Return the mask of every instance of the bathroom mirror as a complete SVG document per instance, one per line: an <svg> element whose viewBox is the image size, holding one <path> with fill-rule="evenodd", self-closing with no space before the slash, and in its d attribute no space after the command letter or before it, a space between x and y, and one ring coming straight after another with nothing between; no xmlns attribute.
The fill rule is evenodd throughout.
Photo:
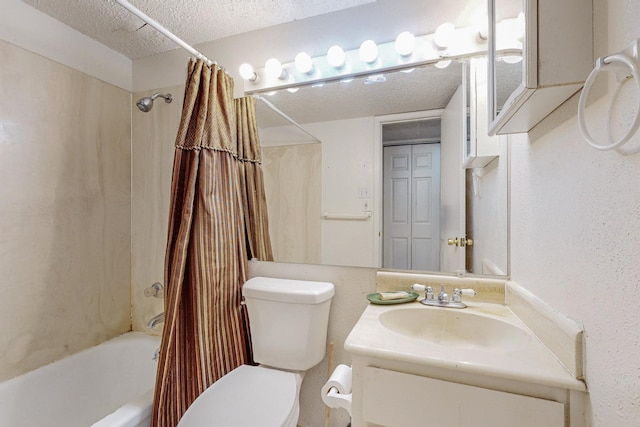
<svg viewBox="0 0 640 427"><path fill-rule="evenodd" d="M320 141L315 140L289 123L262 102L257 101L257 116L263 154L263 165L275 261L320 264L383 268L381 253L382 238L383 172L382 128L383 124L437 120L462 82L462 63L454 62L444 69L430 66L396 72L382 76L358 78L349 82L333 82L320 87L306 86L294 91L282 90L263 97L301 125ZM484 221L482 236L496 236L489 244L501 252L495 263L500 267L489 274L507 274L507 203L498 205L505 211L491 213L493 221ZM470 170L466 179L467 217L482 203L471 203L481 193L487 194L498 193L498 199L507 200L507 178L495 181L486 178L482 189L484 172ZM437 143L431 135L411 134L421 127L409 125L405 135L396 136L393 144L422 142ZM441 250L456 250L448 245L445 236L440 236ZM485 168L490 174L498 168L497 161ZM499 168L507 171L506 153ZM463 175L461 154L455 161ZM468 256L473 257L473 250L468 250ZM462 147L464 141L454 141Z"/></svg>

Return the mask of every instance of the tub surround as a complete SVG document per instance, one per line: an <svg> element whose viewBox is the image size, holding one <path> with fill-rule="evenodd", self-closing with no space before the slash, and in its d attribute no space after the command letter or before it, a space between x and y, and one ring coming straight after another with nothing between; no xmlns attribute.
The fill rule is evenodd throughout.
<svg viewBox="0 0 640 427"><path fill-rule="evenodd" d="M0 381L11 378L92 346L130 330L131 153L131 94L81 72L0 40L0 215L0 269L2 276L0 307Z"/></svg>

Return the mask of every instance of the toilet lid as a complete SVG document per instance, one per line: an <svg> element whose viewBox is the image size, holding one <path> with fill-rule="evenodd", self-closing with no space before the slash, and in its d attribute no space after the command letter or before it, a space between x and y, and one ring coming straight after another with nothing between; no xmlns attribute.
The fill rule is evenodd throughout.
<svg viewBox="0 0 640 427"><path fill-rule="evenodd" d="M227 426L240 427L279 427L283 425L295 408L297 396L296 374L257 366L242 365L224 376L208 388L192 403L179 422L178 427L201 427L210 426L223 427Z"/></svg>

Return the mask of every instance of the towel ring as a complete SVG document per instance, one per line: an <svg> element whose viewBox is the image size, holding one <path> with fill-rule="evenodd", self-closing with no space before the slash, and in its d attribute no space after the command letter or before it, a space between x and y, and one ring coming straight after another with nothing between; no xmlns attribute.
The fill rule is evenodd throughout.
<svg viewBox="0 0 640 427"><path fill-rule="evenodd" d="M640 126L640 72L635 60L626 55L621 53L616 53L603 58L598 58L596 65L586 80L579 100L578 111L579 127L582 134L589 144L593 147L599 150L606 151L612 150L626 143L638 129ZM586 126L584 114L588 95L597 75L600 71L605 70L614 62L621 63L625 65L629 68L638 88L639 100L638 107L633 123L626 133L616 141L608 145L602 145L597 143L590 134ZM609 138L611 141L611 134Z"/></svg>

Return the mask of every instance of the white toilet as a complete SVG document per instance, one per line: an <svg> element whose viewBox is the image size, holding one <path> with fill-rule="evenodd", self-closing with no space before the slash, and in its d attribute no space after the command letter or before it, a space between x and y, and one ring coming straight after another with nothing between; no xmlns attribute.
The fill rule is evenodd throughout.
<svg viewBox="0 0 640 427"><path fill-rule="evenodd" d="M248 311L254 360L259 366L243 365L231 371L208 388L196 399L183 416L177 427L202 427L206 426L227 427L295 427L298 420L299 410L299 394L304 372L319 363L325 356L327 329L331 299L334 294L334 286L330 283L256 277L248 280L242 288Z"/></svg>

